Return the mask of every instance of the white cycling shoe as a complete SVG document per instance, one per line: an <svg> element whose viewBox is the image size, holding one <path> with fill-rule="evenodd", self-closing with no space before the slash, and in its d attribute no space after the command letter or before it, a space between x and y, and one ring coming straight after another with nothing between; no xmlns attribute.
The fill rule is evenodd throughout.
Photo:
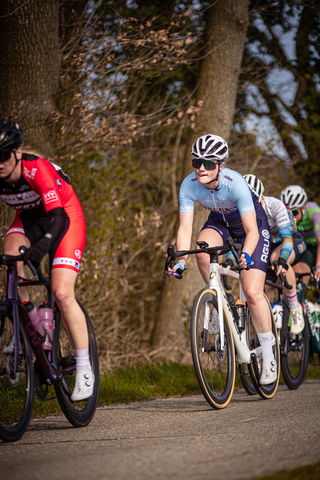
<svg viewBox="0 0 320 480"><path fill-rule="evenodd" d="M292 334L296 335L302 332L304 328L305 324L302 305L299 304L298 308L290 310L291 324L290 330Z"/></svg>
<svg viewBox="0 0 320 480"><path fill-rule="evenodd" d="M94 380L94 376L92 372L88 373L80 372L76 372L75 386L73 392L71 396L71 400L75 402L85 400L89 398L93 394Z"/></svg>
<svg viewBox="0 0 320 480"><path fill-rule="evenodd" d="M274 383L277 379L277 364L275 360L273 359L274 360L269 360L263 361L262 365L262 369L260 381L260 385L268 385Z"/></svg>

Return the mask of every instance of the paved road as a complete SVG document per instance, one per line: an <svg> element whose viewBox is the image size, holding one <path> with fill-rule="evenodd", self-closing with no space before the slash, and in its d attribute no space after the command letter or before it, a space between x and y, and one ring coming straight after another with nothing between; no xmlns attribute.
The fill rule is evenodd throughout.
<svg viewBox="0 0 320 480"><path fill-rule="evenodd" d="M91 424L83 429L74 429L62 415L32 421L25 435L19 442L12 444L0 443L0 479L67 480L93 479L132 480L175 479L180 480L204 478L226 480L253 478L285 469L312 463L320 460L320 381L306 381L297 391L290 391L281 384L274 399L265 402L257 396L251 398L242 390L236 392L227 408L221 411L213 410L200 394L183 397L177 397L99 408Z"/></svg>

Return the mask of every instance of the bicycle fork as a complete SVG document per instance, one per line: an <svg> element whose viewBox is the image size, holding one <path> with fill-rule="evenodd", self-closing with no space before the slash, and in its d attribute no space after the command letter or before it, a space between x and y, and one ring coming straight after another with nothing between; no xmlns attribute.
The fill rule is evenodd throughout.
<svg viewBox="0 0 320 480"><path fill-rule="evenodd" d="M219 264L216 262L210 262L209 273L209 289L215 291L218 305L219 322L220 332L220 342L221 350L225 350L225 337L223 317L223 302L221 292L222 287L219 269ZM208 331L210 318L210 305L207 303L205 306L205 322L204 327L206 331Z"/></svg>

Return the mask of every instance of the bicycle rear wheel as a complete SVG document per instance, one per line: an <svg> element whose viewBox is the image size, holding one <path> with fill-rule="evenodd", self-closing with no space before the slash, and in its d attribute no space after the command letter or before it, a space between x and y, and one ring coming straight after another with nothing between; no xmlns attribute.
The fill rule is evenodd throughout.
<svg viewBox="0 0 320 480"><path fill-rule="evenodd" d="M226 407L230 401L233 393L235 380L235 358L234 345L229 323L224 312L224 330L225 332L224 349L222 349L220 332L218 326L214 327L212 321L205 329L205 318L213 319L218 312L216 294L212 290L204 289L199 292L194 301L191 318L191 348L194 367L199 384L203 394L206 399L211 406L216 409L222 409Z"/></svg>
<svg viewBox="0 0 320 480"><path fill-rule="evenodd" d="M239 364L240 373L242 384L244 388L249 395L256 395L257 393L255 387L252 382L250 375L249 370L247 365L241 364L240 366Z"/></svg>
<svg viewBox="0 0 320 480"><path fill-rule="evenodd" d="M66 376L59 382L55 385L55 389L58 401L63 412L70 423L76 427L83 427L89 424L95 414L99 392L99 359L96 341L92 325L89 317L83 305L78 300L78 303L82 310L85 316L87 324L89 341L89 352L91 365L95 380L93 392L92 396L85 400L77 402L72 402L70 398L74 388L75 382L75 370L70 374ZM75 365L75 352L69 339L63 324L59 310L55 308L55 322L53 356L55 364L60 370Z"/></svg>
<svg viewBox="0 0 320 480"><path fill-rule="evenodd" d="M260 385L260 380L262 365L262 358L260 355L256 360L256 369L253 363L249 364L248 367L251 379L254 386L258 394L264 399L271 399L275 394L277 390L279 382L280 376L280 351L278 338L276 326L270 304L268 303L268 309L272 326L273 340L273 351L274 357L276 361L277 367L277 380L269 385ZM250 350L259 347L260 343L258 337L255 333L255 330L252 321L250 311L248 308L247 317L247 327L248 343ZM264 295L267 302L267 297Z"/></svg>
<svg viewBox="0 0 320 480"><path fill-rule="evenodd" d="M6 442L13 442L19 440L25 432L28 426L32 414L34 398L34 377L31 351L25 328L19 317L19 330L20 346L17 372L14 375L14 357L13 324L11 308L4 304L0 304L0 438Z"/></svg>
<svg viewBox="0 0 320 480"><path fill-rule="evenodd" d="M287 309L284 309L283 323L281 331L281 367L284 380L289 389L297 389L302 383L304 381L308 365L309 353L309 341L308 324L306 316L304 314L305 325L303 330L300 334L296 335L291 334L288 324L289 313Z"/></svg>

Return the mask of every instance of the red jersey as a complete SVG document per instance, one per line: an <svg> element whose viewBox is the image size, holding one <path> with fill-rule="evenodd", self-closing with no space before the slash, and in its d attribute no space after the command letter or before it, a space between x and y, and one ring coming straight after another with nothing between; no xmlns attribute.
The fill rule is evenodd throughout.
<svg viewBox="0 0 320 480"><path fill-rule="evenodd" d="M20 210L32 209L43 206L46 212L59 207L63 208L71 203L76 196L69 178L60 167L44 159L33 155L23 154L22 159L22 174L19 180L16 184L12 184L0 179L0 198L11 207Z"/></svg>
<svg viewBox="0 0 320 480"><path fill-rule="evenodd" d="M48 231L50 233L52 245L50 250L51 268L70 268L78 272L85 243L85 221L81 205L74 191L69 178L60 167L44 159L34 155L22 154L22 173L20 179L15 185L0 179L0 198L11 207L17 210L16 216L6 235L17 234L25 235L34 246Z"/></svg>

